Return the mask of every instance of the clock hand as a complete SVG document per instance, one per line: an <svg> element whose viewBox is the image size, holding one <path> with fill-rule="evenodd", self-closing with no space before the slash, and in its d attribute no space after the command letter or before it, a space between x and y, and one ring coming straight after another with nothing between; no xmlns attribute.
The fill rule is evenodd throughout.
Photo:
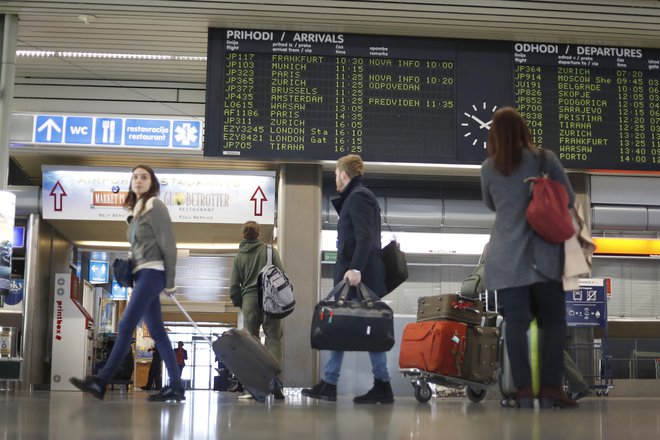
<svg viewBox="0 0 660 440"><path fill-rule="evenodd" d="M475 116L473 115L469 116L478 123L480 124L479 128L482 129L487 128L485 129L490 129L490 125L492 122L492 120L488 121L489 122L484 122Z"/></svg>

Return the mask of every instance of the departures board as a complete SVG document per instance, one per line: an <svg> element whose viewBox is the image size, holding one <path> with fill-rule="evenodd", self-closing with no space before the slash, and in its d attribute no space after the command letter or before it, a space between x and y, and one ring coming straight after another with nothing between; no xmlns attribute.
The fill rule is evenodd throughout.
<svg viewBox="0 0 660 440"><path fill-rule="evenodd" d="M209 29L205 155L256 160L304 161L332 160L349 153L359 153L365 161L415 163L478 164L486 158L486 140L493 112L502 106L515 105L527 119L536 143L557 153L565 167L577 169L660 170L659 50L475 40L461 40L289 31Z"/></svg>

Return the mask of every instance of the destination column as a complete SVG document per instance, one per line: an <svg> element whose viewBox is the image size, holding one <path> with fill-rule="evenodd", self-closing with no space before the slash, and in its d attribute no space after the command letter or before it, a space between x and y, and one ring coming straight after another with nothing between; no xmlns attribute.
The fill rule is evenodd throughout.
<svg viewBox="0 0 660 440"><path fill-rule="evenodd" d="M594 75L592 69L581 67L568 67L558 66L557 71L557 111L559 126L559 159L566 161L575 161L580 162L593 161L597 162L599 158L599 153L606 153L609 141L606 130L616 129L602 123L608 120L606 113L609 107L607 90L612 87L612 79L602 75Z"/></svg>
<svg viewBox="0 0 660 440"><path fill-rule="evenodd" d="M274 151L305 151L306 138L312 142L322 144L327 142L327 137L318 136L319 132L328 132L330 121L331 112L328 108L330 91L322 89L323 77L328 73L323 71L324 56L272 54L272 77L270 93L270 120L268 138L270 149ZM314 83L314 78L318 78L319 84Z"/></svg>

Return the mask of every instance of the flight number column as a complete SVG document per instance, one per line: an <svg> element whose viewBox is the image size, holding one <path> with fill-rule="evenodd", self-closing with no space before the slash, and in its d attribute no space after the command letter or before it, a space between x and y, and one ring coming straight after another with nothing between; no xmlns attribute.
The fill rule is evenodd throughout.
<svg viewBox="0 0 660 440"><path fill-rule="evenodd" d="M227 150L251 150L255 143L263 142L265 129L264 125L259 125L257 121L261 116L255 102L255 73L256 65L255 54L246 53L228 52L225 59L225 82L223 110L223 148Z"/></svg>
<svg viewBox="0 0 660 440"><path fill-rule="evenodd" d="M544 141L543 132L544 128L543 121L543 111L542 82L543 74L541 66L537 66L518 64L515 69L515 77L514 82L515 98L518 110L526 121L530 129L533 140L537 146L542 147Z"/></svg>

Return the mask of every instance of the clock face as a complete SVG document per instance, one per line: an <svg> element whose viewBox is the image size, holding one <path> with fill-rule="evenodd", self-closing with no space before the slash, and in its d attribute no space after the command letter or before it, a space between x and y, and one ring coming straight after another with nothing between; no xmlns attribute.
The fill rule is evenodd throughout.
<svg viewBox="0 0 660 440"><path fill-rule="evenodd" d="M492 121L492 116L498 106L489 105L485 102L478 104L474 104L461 116L461 127L463 135L467 142L475 147L486 149L487 143L487 137Z"/></svg>

